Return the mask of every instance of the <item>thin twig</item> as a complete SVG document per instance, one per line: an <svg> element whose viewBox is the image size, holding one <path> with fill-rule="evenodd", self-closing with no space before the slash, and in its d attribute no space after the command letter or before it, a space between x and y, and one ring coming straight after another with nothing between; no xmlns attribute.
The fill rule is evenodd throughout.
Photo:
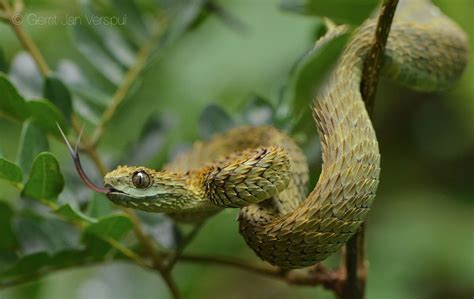
<svg viewBox="0 0 474 299"><path fill-rule="evenodd" d="M167 269L172 269L176 262L179 258L185 249L195 237L201 229L205 221L202 221L198 223L192 228L192 230L184 239L168 260Z"/></svg>
<svg viewBox="0 0 474 299"><path fill-rule="evenodd" d="M3 8L4 16L7 22L14 31L19 40L27 51L29 52L36 63L41 74L46 77L51 73L51 70L46 62L46 61L33 40L30 36L24 29L22 25L22 16L23 2L15 2L15 7L13 8L9 5L7 1L1 0L1 5Z"/></svg>
<svg viewBox="0 0 474 299"><path fill-rule="evenodd" d="M374 104L385 48L391 26L398 2L398 0L384 0L380 12L372 45L365 60L360 89L364 101L370 118L373 116ZM345 261L345 267L346 283L341 298L348 299L360 299L364 298L366 280L367 272L365 256L365 222L359 230L347 243Z"/></svg>
<svg viewBox="0 0 474 299"><path fill-rule="evenodd" d="M309 268L301 270L286 270L275 267L269 267L257 266L237 259L233 259L213 256L206 256L183 254L179 259L179 261L204 264L212 264L231 267L245 271L272 278L278 279L290 284L306 286L315 286L322 285L327 289L332 290L337 294L341 294L343 280L340 278L342 277L338 271L331 271L319 264Z"/></svg>
<svg viewBox="0 0 474 299"><path fill-rule="evenodd" d="M164 268L163 261L158 251L155 247L150 237L147 236L141 224L140 220L134 211L126 208L121 209L127 214L132 221L133 225L134 232L139 242L144 248L148 255L152 259L153 267Z"/></svg>
<svg viewBox="0 0 474 299"><path fill-rule="evenodd" d="M275 267L262 267L247 263L243 261L237 259L233 259L214 256L205 256L189 254L182 254L179 259L179 261L196 263L207 264L212 264L228 266L240 269L248 272L252 272L258 274L272 277L276 277L280 276L281 270Z"/></svg>

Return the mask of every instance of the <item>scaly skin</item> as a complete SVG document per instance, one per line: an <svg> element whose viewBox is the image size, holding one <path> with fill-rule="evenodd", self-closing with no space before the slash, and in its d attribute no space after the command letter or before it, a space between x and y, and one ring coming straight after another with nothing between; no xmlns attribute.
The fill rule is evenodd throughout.
<svg viewBox="0 0 474 299"><path fill-rule="evenodd" d="M340 59L327 84L314 101L314 115L322 145L323 165L319 180L314 190L307 195L308 168L302 151L288 136L272 127L247 127L234 129L205 143L196 143L190 152L177 158L160 172L142 167L120 167L105 176L105 186L116 189L108 194L109 199L118 204L152 212L163 212L183 221L200 221L225 208L240 208L240 231L249 246L264 260L285 268L299 268L315 264L336 251L353 235L364 220L372 204L379 180L380 158L376 136L359 91L363 62L375 31L375 20L368 20L357 30ZM430 91L446 88L460 76L467 61L467 38L461 30L427 1L409 1L396 15L386 48L383 72L386 76L420 91ZM150 176L150 186L140 189L133 186L132 177L138 171L143 171ZM339 26L318 42L317 47L343 30Z"/></svg>

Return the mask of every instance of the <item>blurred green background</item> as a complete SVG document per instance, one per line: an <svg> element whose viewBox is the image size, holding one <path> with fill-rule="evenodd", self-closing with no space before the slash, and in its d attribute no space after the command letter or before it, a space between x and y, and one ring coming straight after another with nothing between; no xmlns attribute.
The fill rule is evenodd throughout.
<svg viewBox="0 0 474 299"><path fill-rule="evenodd" d="M367 298L441 299L472 298L474 289L474 66L471 62L458 85L449 92L427 95L414 93L387 82L382 83L377 97L374 124L378 135L382 157L382 171L378 194L368 221L368 256L370 261ZM275 98L287 81L292 65L312 46L317 19L282 11L277 0L228 0L219 2L247 26L244 32L232 30L213 15L161 53L158 60L146 72L139 90L120 107L99 150L111 162L137 140L139 131L150 115L160 115L169 120L169 136L166 140L173 149L189 143L198 137L197 123L203 108L212 103L220 104L232 116L236 118L250 95L255 93L267 98ZM160 277L131 264L117 263L54 273L36 282L0 291L0 298L44 298L51 299L74 298L168 298L168 293ZM213 266L204 266L179 263L173 274L185 298L333 298L332 294L319 288L297 287L237 270ZM258 262L237 232L236 211L225 211L209 221L186 252L234 256ZM51 66L56 67L62 59L70 59L87 69L87 64L74 45L68 25L36 26L26 26ZM79 4L74 1L36 0L27 2L27 13L63 18L80 14ZM434 2L467 31L472 43L474 2L467 0L443 0ZM4 156L14 159L22 127L0 117L0 148ZM22 49L15 36L6 25L0 23L0 41L9 62ZM17 191L4 182L0 182L0 197L11 201L17 197ZM52 151L62 158L62 168L72 167L62 145L55 142ZM126 162L133 159L133 152L129 158L121 156Z"/></svg>

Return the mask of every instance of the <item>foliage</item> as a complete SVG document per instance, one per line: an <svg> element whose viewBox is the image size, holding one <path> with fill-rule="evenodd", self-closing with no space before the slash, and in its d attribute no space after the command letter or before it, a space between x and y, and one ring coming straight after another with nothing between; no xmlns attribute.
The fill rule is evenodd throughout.
<svg viewBox="0 0 474 299"><path fill-rule="evenodd" d="M206 7L206 1L192 1L170 16L170 26L159 20L148 21L148 17L135 2L113 1L111 6L97 8L91 1L82 3L85 16L129 13L130 25L120 28L79 24L72 28L77 48L106 82L88 82L77 64L68 61L59 66L58 72L51 71L45 74L42 86L43 99L25 99L10 81L7 75L0 75L0 89L4 95L0 102L1 113L23 123L23 131L17 163L2 159L0 164L1 178L8 180L20 189L23 200L36 200L52 209L46 214L37 207L27 210L31 215L29 222L55 220L55 229L61 230L73 223L81 237L68 247L49 255L51 248L46 247L41 251L25 252L17 256L13 265L4 268L0 284L7 285L34 275L75 264L85 264L103 259L112 250L117 252L108 259L121 259L130 249L123 249L123 245L118 243L133 226L132 221L127 215L87 215L88 204L63 203L57 199L64 187L64 179L56 156L48 152L48 141L46 136L57 137L56 123L67 130L74 129L73 123L80 117L96 127L93 143L97 143L118 105L126 98L130 98L139 87L141 70L151 63L162 47L168 45L187 29ZM334 46L341 50L345 40L334 39L322 48L312 51L309 56L298 62L293 75L293 84L287 88L289 96L280 100L281 106L293 106L291 114L300 114L305 99L311 98L316 83L321 80L337 56ZM212 105L205 108L198 123L198 130L203 138L208 138L233 126L246 123L260 124L265 123L284 124L289 115L274 115L276 108L269 101L255 95L242 109L244 117L233 121L221 107ZM10 223L17 213L23 212L4 205ZM49 243L56 244L55 238L62 234L51 234ZM26 181L22 180L22 172L29 174ZM11 224L3 227L11 233ZM174 4L166 9L177 9ZM148 128L143 134L151 134Z"/></svg>
<svg viewBox="0 0 474 299"><path fill-rule="evenodd" d="M160 57L199 27L215 17L225 29L234 34L245 34L246 28L244 24L216 3L204 0L178 1L80 1L83 16L127 16L127 26L90 26L84 22L71 27L73 42L83 58L63 59L49 72L35 72L33 77L28 65L37 61L38 52L20 53L9 63L0 47L0 115L22 128L15 154L0 157L0 179L12 185L18 191L13 199L0 200L0 288L16 285L58 270L111 261L130 261L143 267L163 271L152 260L171 257L185 245L187 228L172 222L162 215L131 214L112 205L101 195L91 195L70 170L72 162L65 155L66 149L57 145L60 136L56 126L56 122L72 137L79 133L81 124L86 123L86 136L82 148L99 171L104 172L103 162L98 157L97 147L110 165L119 163L142 164L160 168L177 150L188 145L175 143L173 131L179 129L167 115L154 113L140 122L139 135L118 153L114 149L114 145L102 141L106 133L116 129L110 125L121 106L132 103L145 84L144 74L155 66ZM304 124L309 123L308 102L334 62L347 40L347 34L330 41L319 49L308 48L294 64L280 93L274 96L251 94L243 98L236 109L212 103L202 109L195 131L204 139L231 127L246 124L272 124L299 137L308 150L311 145ZM313 1L287 0L280 6L300 13L330 17L342 23L359 24L369 15L378 1L365 1L363 5L354 5L351 0L329 1ZM318 38L327 30L321 18L314 18L314 38ZM337 7L348 5L358 8L341 10ZM143 242L143 234L151 237L151 242ZM155 257L149 251L151 246L159 254ZM135 122L131 118L121 122Z"/></svg>

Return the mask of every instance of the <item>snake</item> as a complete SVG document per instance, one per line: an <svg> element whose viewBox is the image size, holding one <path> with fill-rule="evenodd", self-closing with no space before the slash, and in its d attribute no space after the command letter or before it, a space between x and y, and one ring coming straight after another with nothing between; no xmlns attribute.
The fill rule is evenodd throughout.
<svg viewBox="0 0 474 299"><path fill-rule="evenodd" d="M104 175L104 187L95 186L87 177L82 169L77 151L69 147L80 176L91 189L103 193L115 204L134 209L157 213L164 213L177 220L189 223L199 223L227 208L239 208L239 231L250 248L263 260L285 269L303 268L320 262L340 249L358 229L365 220L374 200L380 176L380 154L376 135L360 91L364 61L368 54L377 25L376 18L369 18L353 33L323 86L313 100L312 110L322 148L322 170L314 190L308 191L309 170L306 156L298 144L285 133L271 126L246 126L231 129L208 140L195 142L189 151L178 156L159 171L142 166L120 166ZM403 2L396 12L385 49L381 74L386 77L418 91L431 92L449 88L461 75L468 59L468 39L462 29L427 0L412 0ZM316 42L316 49L342 33L345 27L335 26Z"/></svg>

